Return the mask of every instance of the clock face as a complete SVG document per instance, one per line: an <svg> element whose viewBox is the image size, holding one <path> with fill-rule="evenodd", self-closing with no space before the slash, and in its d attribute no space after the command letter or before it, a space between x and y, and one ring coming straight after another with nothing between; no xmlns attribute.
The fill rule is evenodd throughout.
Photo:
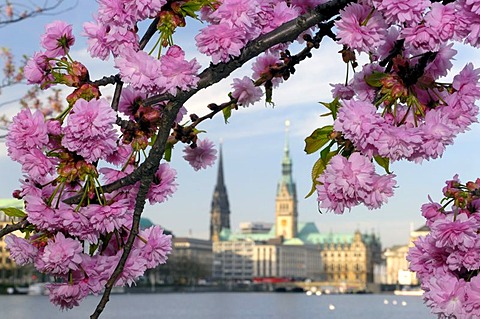
<svg viewBox="0 0 480 319"><path fill-rule="evenodd" d="M281 221L281 225L285 227L287 224L287 220L283 219Z"/></svg>

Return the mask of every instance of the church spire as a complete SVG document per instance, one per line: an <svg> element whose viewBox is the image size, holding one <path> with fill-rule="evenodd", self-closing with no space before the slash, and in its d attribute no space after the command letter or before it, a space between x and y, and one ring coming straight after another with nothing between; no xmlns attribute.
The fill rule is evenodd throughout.
<svg viewBox="0 0 480 319"><path fill-rule="evenodd" d="M276 236L286 239L295 238L297 235L297 207L296 186L293 180L292 173L292 161L290 157L288 138L290 123L287 119L285 123L285 134L284 155L282 161L282 176L277 186L276 205Z"/></svg>
<svg viewBox="0 0 480 319"><path fill-rule="evenodd" d="M295 191L296 193L295 185L293 181L292 172L292 161L290 157L289 147L289 143L288 139L289 137L289 133L290 121L286 119L285 124L285 137L284 150L284 154L282 162L282 176L277 188L277 196L278 196L282 186L285 185L287 189L291 196L296 196Z"/></svg>
<svg viewBox="0 0 480 319"><path fill-rule="evenodd" d="M218 170L217 177L217 182L214 191L211 206L210 238L210 240L215 241L220 241L220 232L224 229L230 229L230 214L228 196L224 180L223 164L222 143L220 143L219 152Z"/></svg>

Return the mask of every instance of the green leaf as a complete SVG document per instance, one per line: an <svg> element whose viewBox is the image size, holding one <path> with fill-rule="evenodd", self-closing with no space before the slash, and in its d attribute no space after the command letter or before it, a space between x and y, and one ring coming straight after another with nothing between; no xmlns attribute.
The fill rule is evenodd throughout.
<svg viewBox="0 0 480 319"><path fill-rule="evenodd" d="M338 153L338 151L330 152L331 148L335 142L335 141L332 140L329 145L320 152L320 156L324 161L325 163L329 163L328 162L332 156ZM335 154L330 154L333 153Z"/></svg>
<svg viewBox="0 0 480 319"><path fill-rule="evenodd" d="M340 107L340 103L338 98L335 98L332 102L328 103L324 102L318 102L321 104L331 111L331 114L334 120L336 119L338 110ZM329 115L328 113L327 115Z"/></svg>
<svg viewBox="0 0 480 319"><path fill-rule="evenodd" d="M371 86L374 87L378 88L383 86L382 82L380 81L388 75L386 73L378 72L373 72L373 73L369 75L364 78L366 83Z"/></svg>
<svg viewBox="0 0 480 319"><path fill-rule="evenodd" d="M9 208L0 208L0 211L3 211L7 216L12 217L23 218L27 216L26 213L19 209L17 208L11 207Z"/></svg>
<svg viewBox="0 0 480 319"><path fill-rule="evenodd" d="M321 173L325 170L326 166L322 158L319 158L315 163L312 169L311 174L312 182L312 186L310 192L304 197L306 198L310 197L315 191L316 190L316 186L319 182L316 180Z"/></svg>
<svg viewBox="0 0 480 319"><path fill-rule="evenodd" d="M331 140L330 136L333 131L333 125L329 125L315 130L309 137L305 138L305 146L304 150L307 154L311 154L321 149L327 142Z"/></svg>
<svg viewBox="0 0 480 319"><path fill-rule="evenodd" d="M170 162L171 160L172 152L173 148L173 144L167 142L165 147L164 158L166 161Z"/></svg>
<svg viewBox="0 0 480 319"><path fill-rule="evenodd" d="M385 169L386 173L391 174L391 172L389 170L389 159L385 157L378 156L374 156L374 159L376 163Z"/></svg>
<svg viewBox="0 0 480 319"><path fill-rule="evenodd" d="M334 143L330 143L330 145L325 148L321 153L321 157L316 161L312 169L311 176L312 182L312 186L310 192L304 197L306 198L310 197L315 191L316 187L319 183L317 179L321 173L322 174L329 162L332 157L338 153L338 150L332 151L330 151L330 149L333 144Z"/></svg>
<svg viewBox="0 0 480 319"><path fill-rule="evenodd" d="M227 106L229 107L222 108L224 109L222 110L225 122L225 124L228 124L228 120L231 116L232 111L231 106Z"/></svg>
<svg viewBox="0 0 480 319"><path fill-rule="evenodd" d="M154 134L151 138L150 142L149 143L150 146L153 146L156 140L157 136L155 135Z"/></svg>

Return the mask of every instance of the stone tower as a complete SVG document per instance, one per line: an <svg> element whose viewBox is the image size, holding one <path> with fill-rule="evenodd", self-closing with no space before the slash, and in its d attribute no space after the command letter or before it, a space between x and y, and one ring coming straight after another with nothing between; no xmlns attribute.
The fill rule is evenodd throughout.
<svg viewBox="0 0 480 319"><path fill-rule="evenodd" d="M285 239L295 238L297 235L297 217L298 219L297 205L296 186L292 177L292 163L289 152L288 133L290 123L287 119L285 123L286 128L285 137L284 156L282 162L282 176L277 186L276 203L276 221L275 225L276 229L276 236Z"/></svg>
<svg viewBox="0 0 480 319"><path fill-rule="evenodd" d="M217 182L214 191L211 206L211 211L210 218L211 216L210 227L210 239L212 242L216 242L220 240L219 235L222 229L230 229L230 213L228 197L226 187L224 182L223 165L222 146L220 143L219 154L218 169L217 178Z"/></svg>

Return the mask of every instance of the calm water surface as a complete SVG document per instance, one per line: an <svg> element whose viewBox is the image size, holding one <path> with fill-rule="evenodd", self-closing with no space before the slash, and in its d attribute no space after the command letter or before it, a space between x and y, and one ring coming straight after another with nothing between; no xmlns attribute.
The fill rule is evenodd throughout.
<svg viewBox="0 0 480 319"><path fill-rule="evenodd" d="M424 305L421 297L405 297L389 295L335 295L307 296L301 293L171 293L167 294L131 294L113 295L101 318L106 319L158 318L173 319L291 319L309 319L313 318L318 319L431 319L435 318ZM56 318L75 319L88 319L95 307L100 297L88 297L79 307L69 311L62 312L53 307L45 296L3 295L0 298L0 318L17 319L52 319Z"/></svg>

